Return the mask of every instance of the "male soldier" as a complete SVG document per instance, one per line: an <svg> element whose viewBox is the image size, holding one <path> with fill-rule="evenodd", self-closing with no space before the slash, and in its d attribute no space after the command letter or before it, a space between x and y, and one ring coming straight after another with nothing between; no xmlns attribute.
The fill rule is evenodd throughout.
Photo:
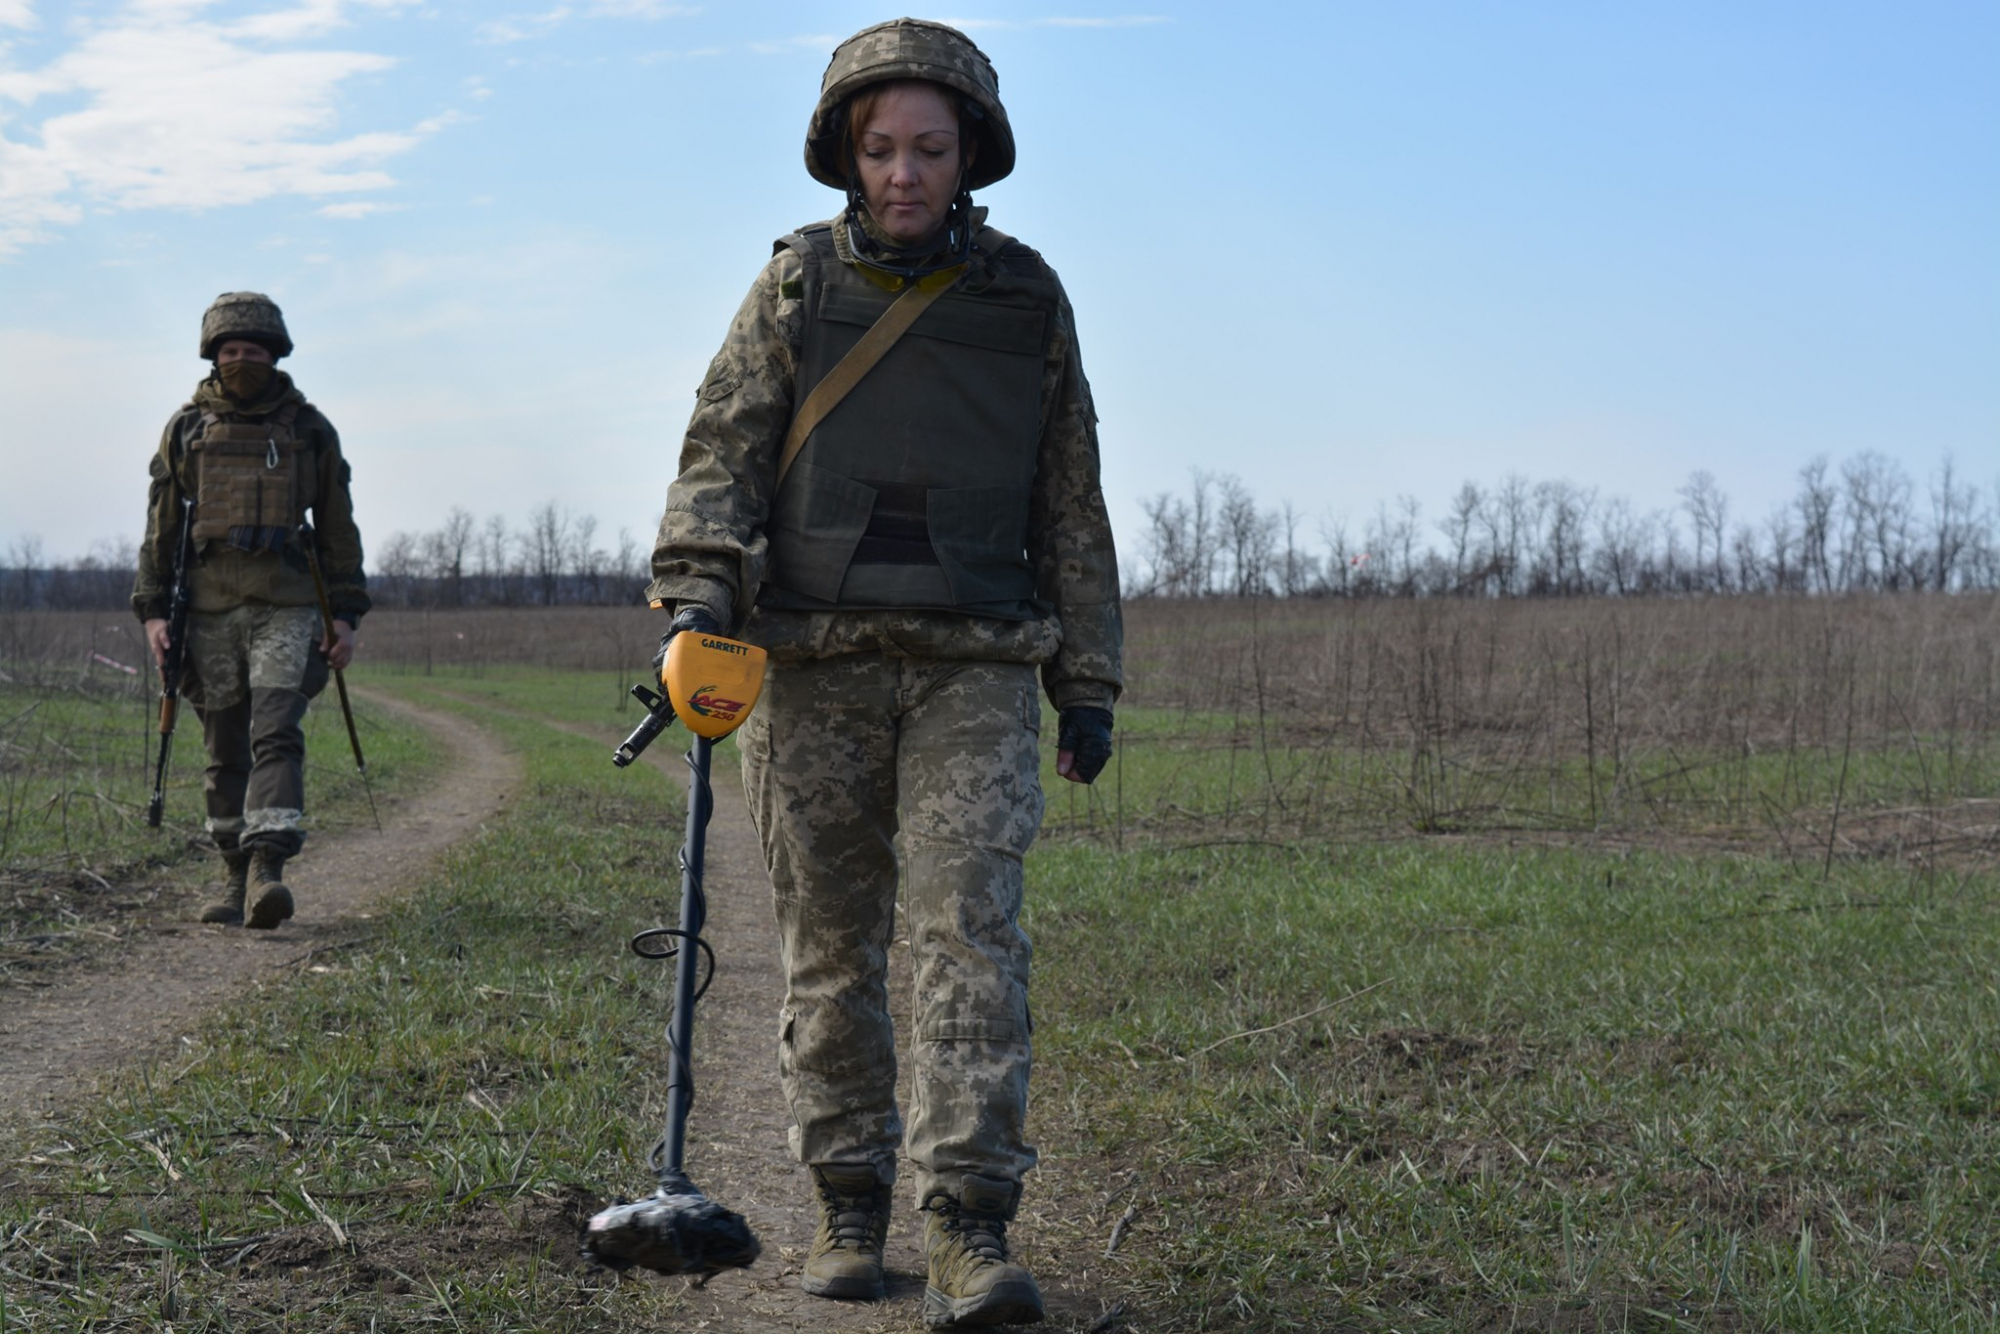
<svg viewBox="0 0 2000 1334"><path fill-rule="evenodd" d="M208 757L205 779L207 826L227 868L222 897L204 910L201 921L269 930L293 915L294 901L281 872L303 843L303 715L333 668L345 668L355 652L354 627L370 606L350 494L350 472L332 425L273 364L294 350L277 304L258 292L219 295L202 319L200 354L213 368L167 424L152 464L147 523L132 600L157 662L166 661L173 562L183 522L191 524L190 608L183 692L201 718ZM323 634L311 570L298 530L310 509L334 620L333 637ZM245 915L252 882L257 894Z"/></svg>

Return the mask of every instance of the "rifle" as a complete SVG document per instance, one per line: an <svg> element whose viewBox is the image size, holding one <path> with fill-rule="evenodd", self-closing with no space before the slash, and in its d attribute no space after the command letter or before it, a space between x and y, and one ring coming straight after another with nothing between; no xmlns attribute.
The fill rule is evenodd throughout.
<svg viewBox="0 0 2000 1334"><path fill-rule="evenodd" d="M309 524L301 524L297 531L315 587L325 642L330 646L337 642L328 592L317 556L316 535ZM372 792L344 677L344 670L335 666L332 671L358 772L362 779L376 827L381 830L379 815Z"/></svg>
<svg viewBox="0 0 2000 1334"><path fill-rule="evenodd" d="M154 828L160 827L164 805L164 787L177 720L181 683L186 660L187 626L190 604L189 569L192 541L192 499L183 495L181 528L176 546L168 623L168 647L160 668L162 684L158 729L161 738L153 790L147 807L147 824Z"/></svg>

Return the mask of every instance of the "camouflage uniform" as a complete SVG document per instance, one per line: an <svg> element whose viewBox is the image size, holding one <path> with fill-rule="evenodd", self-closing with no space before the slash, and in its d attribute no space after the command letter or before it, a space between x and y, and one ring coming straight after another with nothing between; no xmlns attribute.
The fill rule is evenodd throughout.
<svg viewBox="0 0 2000 1334"><path fill-rule="evenodd" d="M983 616L947 608L802 608L766 584L779 451L797 404L809 285L799 250L783 244L752 287L699 390L654 552L651 598L671 606L695 602L772 655L762 698L742 734L746 789L774 888L788 988L781 1017L781 1076L794 1117L793 1148L803 1162L868 1164L893 1181L899 1146L918 1168L918 1197L957 1193L970 1178L1018 1182L1036 1160L1024 1129L1029 1068L1028 941L1019 928L1023 858L1041 822L1036 675L1053 705L1111 707L1122 684L1116 559L1100 486L1095 416L1066 298L1042 338L1039 423L1026 541L1035 597L1020 617ZM884 985L900 867L906 878L916 982L912 1107L907 1136L894 1100L895 1048ZM839 227L833 229L839 263L857 263Z"/></svg>
<svg viewBox="0 0 2000 1334"><path fill-rule="evenodd" d="M303 718L309 699L325 686L329 666L316 648L322 632L310 570L287 521L272 525L255 549L216 536L197 542L191 563L188 655L183 690L201 718L208 755L205 786L208 831L222 850L266 848L285 857L296 855L303 841ZM354 625L370 606L351 501L350 474L333 427L293 386L288 375L274 370L269 389L253 403L238 404L209 376L170 420L152 462L147 523L131 605L141 621L168 617L174 556L185 497L198 491L189 448L215 427L261 425L283 416L299 451L331 604L336 617Z"/></svg>

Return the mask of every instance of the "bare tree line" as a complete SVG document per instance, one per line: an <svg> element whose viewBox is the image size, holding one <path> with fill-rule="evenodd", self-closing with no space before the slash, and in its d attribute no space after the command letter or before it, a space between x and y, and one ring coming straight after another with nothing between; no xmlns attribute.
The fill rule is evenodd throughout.
<svg viewBox="0 0 2000 1334"><path fill-rule="evenodd" d="M1820 455L1799 470L1795 496L1756 521L1739 516L1711 472L1692 472L1669 509L1646 509L1565 480L1534 481L1516 472L1487 487L1468 480L1453 496L1443 517L1425 523L1418 501L1405 495L1358 524L1343 516L1309 520L1292 501L1264 510L1236 476L1196 471L1189 489L1142 500L1145 525L1124 575L1128 597L1433 596L1522 597L1767 592L1952 591L2000 589L2000 485L1977 487L1947 458L1920 487L1897 461L1869 451L1835 465ZM549 501L531 511L524 526L454 506L436 530L394 533L369 552L370 589L379 606L417 608L633 604L649 580L650 547L624 528L607 548L595 520ZM0 581L0 609L80 609L125 606L136 567L134 543L103 543L70 564L50 563L37 536L8 543Z"/></svg>
<svg viewBox="0 0 2000 1334"><path fill-rule="evenodd" d="M614 547L604 546L597 519L548 502L531 511L524 526L514 526L500 513L481 520L462 507L453 507L440 527L426 532L393 532L378 545L370 542L366 562L371 596L378 607L426 608L499 606L626 605L637 604L650 577L650 548L621 528ZM101 544L89 554L68 564L51 563L38 536L28 536L9 543L0 573L0 609L101 609L127 606L136 572L136 543Z"/></svg>
<svg viewBox="0 0 2000 1334"><path fill-rule="evenodd" d="M1738 517L1712 473L1692 472L1671 509L1638 510L1627 500L1561 480L1536 482L1515 473L1488 487L1466 481L1453 496L1443 517L1425 524L1418 502L1405 495L1357 525L1344 516L1309 523L1290 500L1274 510L1260 508L1238 477L1197 471L1186 493L1161 493L1142 502L1146 525L1124 578L1128 597L1433 596L1522 597L1772 592L1955 591L2000 589L2000 485L1982 491L1947 458L1920 489L1898 462L1868 451L1835 466L1820 455L1799 470L1797 494L1759 520Z"/></svg>
<svg viewBox="0 0 2000 1334"><path fill-rule="evenodd" d="M512 528L502 514L489 515L483 522L461 507L453 507L440 527L424 533L393 532L368 561L371 596L382 606L423 607L630 605L638 602L650 577L651 544L643 545L626 528L619 531L615 548L602 546L595 516L574 514L551 501L532 510L524 527Z"/></svg>
<svg viewBox="0 0 2000 1334"><path fill-rule="evenodd" d="M11 540L5 547L6 565L0 568L0 610L39 608L75 610L127 607L136 573L136 541L98 542L87 555L64 564L52 564L39 535L32 534Z"/></svg>

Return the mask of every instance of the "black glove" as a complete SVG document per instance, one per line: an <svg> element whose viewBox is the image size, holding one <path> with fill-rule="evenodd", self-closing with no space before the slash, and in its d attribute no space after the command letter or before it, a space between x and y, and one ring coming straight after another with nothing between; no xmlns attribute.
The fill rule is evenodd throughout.
<svg viewBox="0 0 2000 1334"><path fill-rule="evenodd" d="M1099 775L1111 757L1113 716L1110 710L1091 706L1073 706L1060 710L1057 750L1071 752L1073 757L1071 773L1081 782L1089 784Z"/></svg>
<svg viewBox="0 0 2000 1334"><path fill-rule="evenodd" d="M659 646L652 660L653 678L658 682L663 671L670 642L678 634L684 631L712 634L719 634L721 628L715 616L705 605L690 603L679 608L671 619L668 628L659 641Z"/></svg>

